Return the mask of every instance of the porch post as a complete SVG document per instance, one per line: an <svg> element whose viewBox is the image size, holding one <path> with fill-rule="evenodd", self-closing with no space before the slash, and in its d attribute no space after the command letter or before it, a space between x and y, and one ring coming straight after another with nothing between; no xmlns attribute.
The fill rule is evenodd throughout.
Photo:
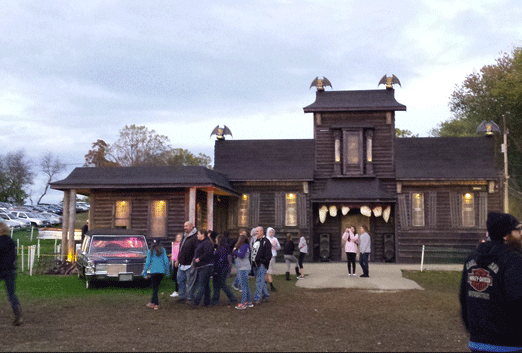
<svg viewBox="0 0 522 353"><path fill-rule="evenodd" d="M189 189L189 221L194 225L196 225L196 189L197 188L193 187Z"/></svg>
<svg viewBox="0 0 522 353"><path fill-rule="evenodd" d="M69 209L70 191L64 191L63 207L62 222L62 229L61 252L61 256L63 262L67 260L68 239L69 217Z"/></svg>
<svg viewBox="0 0 522 353"><path fill-rule="evenodd" d="M68 233L68 243L67 260L72 261L70 262L75 262L74 258L75 254L75 242L74 237L75 229L74 225L75 221L76 207L76 190L70 190L69 198Z"/></svg>
<svg viewBox="0 0 522 353"><path fill-rule="evenodd" d="M209 190L208 192L207 190L207 229L210 230L214 230L213 222L214 206L214 192L213 190Z"/></svg>

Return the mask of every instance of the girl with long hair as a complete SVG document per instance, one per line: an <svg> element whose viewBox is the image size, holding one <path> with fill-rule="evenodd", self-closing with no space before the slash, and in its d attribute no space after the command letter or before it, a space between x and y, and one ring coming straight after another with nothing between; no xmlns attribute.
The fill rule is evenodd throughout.
<svg viewBox="0 0 522 353"><path fill-rule="evenodd" d="M150 268L150 275L153 291L151 301L147 305L147 307L157 310L159 309L159 300L158 296L159 286L165 274L169 277L170 271L169 260L165 250L157 240L154 240L152 245L147 254L146 262L143 271L142 276L146 278Z"/></svg>
<svg viewBox="0 0 522 353"><path fill-rule="evenodd" d="M236 309L245 309L248 307L253 307L251 290L248 281L248 276L251 270L250 255L251 251L246 230L241 230L239 236L238 240L233 248L233 252L235 256L235 264L237 271L237 275L240 289L242 294L241 301L236 307Z"/></svg>

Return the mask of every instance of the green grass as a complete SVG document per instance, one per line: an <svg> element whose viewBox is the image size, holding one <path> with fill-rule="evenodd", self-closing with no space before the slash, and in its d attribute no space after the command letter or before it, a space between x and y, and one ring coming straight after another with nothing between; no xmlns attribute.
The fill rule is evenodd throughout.
<svg viewBox="0 0 522 353"><path fill-rule="evenodd" d="M460 286L461 277L462 275L460 271L416 271L402 270L403 277L413 280L426 290L437 292L450 293L458 293Z"/></svg>

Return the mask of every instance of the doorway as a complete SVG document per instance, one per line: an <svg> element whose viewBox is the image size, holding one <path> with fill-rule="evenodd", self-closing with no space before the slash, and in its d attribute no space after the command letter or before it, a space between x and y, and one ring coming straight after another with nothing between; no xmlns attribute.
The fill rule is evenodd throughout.
<svg viewBox="0 0 522 353"><path fill-rule="evenodd" d="M345 229L352 226L356 227L356 233L358 233L357 228L363 225L370 229L370 218L365 216L360 213L360 209L351 209L349 213L343 216L341 222L341 234L344 234ZM341 236L340 242L341 240L341 261L347 261L345 250L344 252L345 246L345 242Z"/></svg>

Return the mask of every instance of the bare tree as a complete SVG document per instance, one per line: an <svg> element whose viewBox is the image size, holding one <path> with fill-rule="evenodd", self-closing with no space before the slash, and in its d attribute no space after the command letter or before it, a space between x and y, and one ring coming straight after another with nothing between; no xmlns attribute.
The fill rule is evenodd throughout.
<svg viewBox="0 0 522 353"><path fill-rule="evenodd" d="M66 169L66 164L62 163L59 158L55 156L50 152L44 155L43 154L40 164L41 170L47 177L47 182L43 194L38 198L37 204L39 204L41 200L46 194L48 190L50 184L55 176Z"/></svg>
<svg viewBox="0 0 522 353"><path fill-rule="evenodd" d="M33 174L31 171L31 164L26 158L25 153L22 149L16 152L10 152L4 156L0 155L0 201L15 202L13 203L22 204L27 197L27 194L25 190L33 181Z"/></svg>

